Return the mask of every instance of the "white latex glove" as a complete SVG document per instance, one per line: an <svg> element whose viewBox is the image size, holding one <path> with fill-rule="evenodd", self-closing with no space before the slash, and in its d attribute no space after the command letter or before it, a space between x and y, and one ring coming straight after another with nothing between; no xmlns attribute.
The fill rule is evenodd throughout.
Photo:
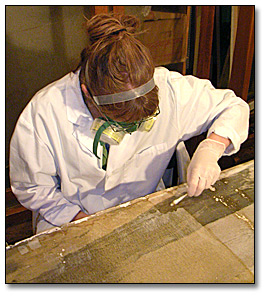
<svg viewBox="0 0 270 299"><path fill-rule="evenodd" d="M188 167L187 172L187 180L188 188L187 190L188 196L199 196L205 188L207 189L216 182L219 177L221 170L217 162L224 152L225 150L225 144L211 139L206 139L200 143L195 152Z"/></svg>

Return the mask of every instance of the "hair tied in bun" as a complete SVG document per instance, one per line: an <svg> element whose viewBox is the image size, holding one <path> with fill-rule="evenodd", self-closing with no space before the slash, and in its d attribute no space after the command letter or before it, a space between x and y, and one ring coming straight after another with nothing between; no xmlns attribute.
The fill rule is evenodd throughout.
<svg viewBox="0 0 270 299"><path fill-rule="evenodd" d="M124 28L117 31L117 33L119 33L123 31L128 31L126 30L128 29Z"/></svg>

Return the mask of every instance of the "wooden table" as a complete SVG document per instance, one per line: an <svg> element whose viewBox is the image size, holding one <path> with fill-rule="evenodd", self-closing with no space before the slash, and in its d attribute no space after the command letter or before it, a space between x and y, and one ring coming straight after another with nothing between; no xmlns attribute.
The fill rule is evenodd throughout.
<svg viewBox="0 0 270 299"><path fill-rule="evenodd" d="M40 234L24 240L6 248L6 283L254 283L254 163L251 161L222 172L220 179L214 186L213 190L205 190L202 195L196 198L186 198L176 205L171 205L174 200L185 194L186 184L160 191L93 215L86 218Z"/></svg>

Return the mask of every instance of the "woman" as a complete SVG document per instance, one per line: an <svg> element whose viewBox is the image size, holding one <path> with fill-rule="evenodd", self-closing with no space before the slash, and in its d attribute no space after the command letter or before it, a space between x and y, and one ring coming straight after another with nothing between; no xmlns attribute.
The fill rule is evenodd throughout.
<svg viewBox="0 0 270 299"><path fill-rule="evenodd" d="M90 44L82 52L80 65L76 71L69 74L39 91L28 104L19 118L11 141L10 152L10 173L12 190L22 205L33 211L36 216L36 233L52 227L61 225L133 199L154 192L176 148L179 143L208 130L207 139L200 143L192 158L187 171L188 196L198 196L218 179L220 172L217 160L223 155L229 155L238 151L242 142L247 138L249 113L248 105L229 90L216 90L208 81L170 71L161 67L155 69L149 51L135 37L139 24L136 18L131 16L111 15L102 14L95 16L86 23Z"/></svg>

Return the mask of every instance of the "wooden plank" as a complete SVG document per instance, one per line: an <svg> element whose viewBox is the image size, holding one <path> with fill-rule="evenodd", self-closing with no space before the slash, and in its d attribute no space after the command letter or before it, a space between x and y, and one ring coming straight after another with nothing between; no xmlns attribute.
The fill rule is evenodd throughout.
<svg viewBox="0 0 270 299"><path fill-rule="evenodd" d="M153 17L153 20L143 22L143 31L146 31L139 38L145 46L149 48L155 64L156 66L172 64L178 63L182 63L186 62L187 58L188 33L190 16L190 9L188 9L188 14L179 14L179 17L175 18L172 17L167 19L159 18L159 14L152 12L155 17ZM167 14L171 15L170 13Z"/></svg>
<svg viewBox="0 0 270 299"><path fill-rule="evenodd" d="M182 68L181 72L184 76L186 73L186 67L188 55L187 50L188 52L188 41L189 31L190 23L191 7L189 6L187 6L186 17L187 15L186 23L186 27L184 37L185 35L186 39L184 43L182 48L183 56L187 58L185 60L183 63L182 61L181 70Z"/></svg>
<svg viewBox="0 0 270 299"><path fill-rule="evenodd" d="M113 7L113 11L114 13L125 14L125 7L120 5L116 5L114 6Z"/></svg>
<svg viewBox="0 0 270 299"><path fill-rule="evenodd" d="M220 42L221 38L220 31L221 33L220 26L220 6L218 6L216 7L215 16L215 24L216 32L215 36L216 40L216 68L217 66L216 74L217 72L216 78L216 82L219 83L220 79L221 71L221 46ZM218 84L216 85L218 86Z"/></svg>
<svg viewBox="0 0 270 299"><path fill-rule="evenodd" d="M109 11L109 7L107 6L101 6L97 5L95 6L94 7L94 11L95 9L94 14L108 13Z"/></svg>
<svg viewBox="0 0 270 299"><path fill-rule="evenodd" d="M17 200L11 189L7 187L6 192L6 199L5 197L6 203L5 224L5 228L6 244L13 244L21 240L29 237L33 234L32 227L32 212L21 205Z"/></svg>
<svg viewBox="0 0 270 299"><path fill-rule="evenodd" d="M186 191L186 185L181 185L157 192L96 214L86 218L40 234L8 247L6 251L6 283L13 283L166 283L210 283L214 282L225 283L253 283L252 265L246 265L223 241L207 228L210 223L214 223L220 219L225 219L235 213L242 213L243 209L253 204L254 163L252 161L223 172L221 176L222 185L215 185L216 190L206 190L201 196L192 199L187 197L177 205L170 205L173 201L183 195ZM230 206L230 199L215 200L221 197L223 189L233 191L238 198L232 201ZM196 202L201 202L200 208L192 209ZM219 217L209 217L210 213L215 213ZM250 215L250 211L244 215ZM238 245L242 247L241 241Z"/></svg>
<svg viewBox="0 0 270 299"><path fill-rule="evenodd" d="M32 222L32 213L29 209L24 211L16 213L6 217L5 226L6 243L9 244L13 244L23 239L31 237L33 235Z"/></svg>
<svg viewBox="0 0 270 299"><path fill-rule="evenodd" d="M233 55L235 46L236 35L237 31L238 20L239 6L232 6L231 9L231 30L230 47L230 69L229 74L231 75L233 59Z"/></svg>
<svg viewBox="0 0 270 299"><path fill-rule="evenodd" d="M214 22L215 10L215 6L202 6L200 7L196 7L196 13L200 13L200 26L199 43L197 63L196 71L195 75L200 78L205 78L210 79L210 68L211 62L212 46L213 34Z"/></svg>
<svg viewBox="0 0 270 299"><path fill-rule="evenodd" d="M247 101L247 97L249 88L251 72L254 53L254 6L240 6L235 45L234 52L232 70L229 84L229 88L235 91L236 95L237 95Z"/></svg>

